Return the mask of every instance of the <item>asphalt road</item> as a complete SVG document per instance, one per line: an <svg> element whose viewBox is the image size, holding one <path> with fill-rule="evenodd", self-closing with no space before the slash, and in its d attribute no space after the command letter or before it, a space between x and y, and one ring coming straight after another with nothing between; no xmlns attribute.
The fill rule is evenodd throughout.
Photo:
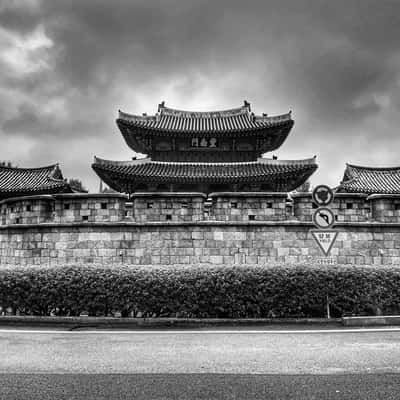
<svg viewBox="0 0 400 400"><path fill-rule="evenodd" d="M351 331L287 332L272 331L268 332L246 331L229 332L220 330L216 332L210 331L104 332L80 332L0 331L0 399L171 399L395 399L400 399L400 331Z"/></svg>
<svg viewBox="0 0 400 400"><path fill-rule="evenodd" d="M383 374L361 375L246 375L210 374L190 374L94 375L36 375L0 375L0 398L10 400L49 400L62 399L75 400L79 399L102 400L110 399L117 400L121 399L150 400L178 400L196 399L212 400L216 399L265 400L305 399L310 400L359 400L399 400L400 375Z"/></svg>

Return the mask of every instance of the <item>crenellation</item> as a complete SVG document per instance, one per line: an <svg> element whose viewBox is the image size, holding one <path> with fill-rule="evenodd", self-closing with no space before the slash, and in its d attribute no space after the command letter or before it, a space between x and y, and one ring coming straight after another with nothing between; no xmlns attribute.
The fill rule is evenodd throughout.
<svg viewBox="0 0 400 400"><path fill-rule="evenodd" d="M370 203L366 194L352 193L336 193L332 202L329 206L334 213L337 222L366 222L371 220L370 209ZM313 202L311 193L306 193L295 193L291 195L293 202L294 216L297 220L312 222L312 216L317 206Z"/></svg>
<svg viewBox="0 0 400 400"><path fill-rule="evenodd" d="M212 204L208 218L209 220L222 221L281 221L290 218L290 211L286 208L287 193L255 192L218 192L209 194L210 203Z"/></svg>
<svg viewBox="0 0 400 400"><path fill-rule="evenodd" d="M378 222L395 223L400 221L400 194L374 194L369 196L369 199L371 203L372 219Z"/></svg>

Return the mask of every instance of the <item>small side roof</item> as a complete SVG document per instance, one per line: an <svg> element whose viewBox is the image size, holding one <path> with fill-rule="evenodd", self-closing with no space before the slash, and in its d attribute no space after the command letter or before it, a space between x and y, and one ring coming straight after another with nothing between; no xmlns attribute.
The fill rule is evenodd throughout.
<svg viewBox="0 0 400 400"><path fill-rule="evenodd" d="M58 164L51 164L53 165L35 168L24 168L0 166L0 198L19 196L34 194L48 194L64 192L73 192L66 180L64 180L63 176Z"/></svg>
<svg viewBox="0 0 400 400"><path fill-rule="evenodd" d="M337 189L337 192L376 194L396 194L400 193L400 167L370 167L346 164L346 167L343 178Z"/></svg>

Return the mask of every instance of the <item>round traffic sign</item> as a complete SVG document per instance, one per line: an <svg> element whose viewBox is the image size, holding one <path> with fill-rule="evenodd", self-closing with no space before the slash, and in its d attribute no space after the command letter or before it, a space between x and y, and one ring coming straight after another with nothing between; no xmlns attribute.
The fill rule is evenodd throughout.
<svg viewBox="0 0 400 400"><path fill-rule="evenodd" d="M324 207L320 207L314 212L313 217L313 222L318 228L323 229L327 229L331 227L334 224L335 220L334 214L331 210L331 209Z"/></svg>
<svg viewBox="0 0 400 400"><path fill-rule="evenodd" d="M326 185L319 185L314 188L314 189L312 193L312 197L314 202L315 203L319 206L326 206L331 203L334 197L334 194L331 188Z"/></svg>

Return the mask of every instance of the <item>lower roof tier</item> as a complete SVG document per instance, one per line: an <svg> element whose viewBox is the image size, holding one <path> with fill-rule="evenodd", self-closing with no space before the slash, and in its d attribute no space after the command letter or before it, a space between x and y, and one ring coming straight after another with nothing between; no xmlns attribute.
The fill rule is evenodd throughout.
<svg viewBox="0 0 400 400"><path fill-rule="evenodd" d="M275 192L289 192L303 184L314 172L318 168L314 158L303 160L280 160L260 158L253 162L223 163L204 163L164 162L154 161L148 158L129 161L115 161L105 160L95 157L92 167L97 174L108 186L120 192L132 193L137 191L156 190L167 190L174 191L195 190L205 192L209 192L217 190L230 190L234 191L249 190L259 190Z"/></svg>

